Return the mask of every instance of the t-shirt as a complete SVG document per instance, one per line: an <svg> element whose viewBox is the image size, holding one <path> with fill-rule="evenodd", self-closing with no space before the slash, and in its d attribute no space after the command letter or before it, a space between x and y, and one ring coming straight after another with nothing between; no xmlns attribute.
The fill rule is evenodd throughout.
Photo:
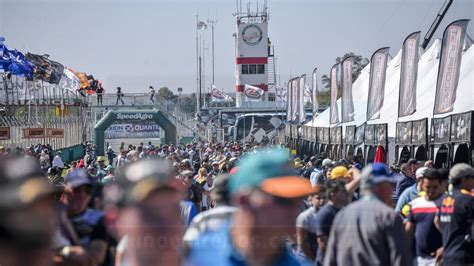
<svg viewBox="0 0 474 266"><path fill-rule="evenodd" d="M317 243L316 232L317 232L316 223L317 213L314 207L310 207L304 211L299 214L296 220L296 227L298 227L304 229L308 231L308 236L307 241L310 248L312 250L314 254L317 254L318 247ZM301 254L303 254L303 252L299 246L297 252Z"/></svg>
<svg viewBox="0 0 474 266"><path fill-rule="evenodd" d="M184 265L201 265L238 266L244 266L248 264L243 254L234 247L230 232L231 228L230 223L225 223L215 230L205 232L198 237L195 241L190 242L190 253ZM286 266L309 265L298 261L287 247L282 246L282 251L281 253L270 266Z"/></svg>
<svg viewBox="0 0 474 266"><path fill-rule="evenodd" d="M317 184L321 184L321 178L323 174L323 171L321 169L315 168L314 168L310 175L310 180L311 184L313 187L317 185Z"/></svg>
<svg viewBox="0 0 474 266"><path fill-rule="evenodd" d="M435 218L443 197L441 196L437 199L433 201L426 199L424 196L416 198L410 202L410 212L407 220L415 225L416 253L416 255L425 258L430 258L432 253L436 252L436 250L442 246L442 239L441 234L436 227L434 223Z"/></svg>
<svg viewBox="0 0 474 266"><path fill-rule="evenodd" d="M337 215L333 224L326 251L324 265L348 265L355 266L378 265L388 265L399 266L412 265L408 242L400 216L391 208L376 198L366 196L361 199L352 203L341 210Z"/></svg>
<svg viewBox="0 0 474 266"><path fill-rule="evenodd" d="M316 225L316 237L325 236L329 237L332 224L339 210L338 208L331 204L325 204L319 211L315 221ZM323 253L318 249L316 261L322 265L324 260L324 253Z"/></svg>
<svg viewBox="0 0 474 266"><path fill-rule="evenodd" d="M468 191L464 190L454 189L452 195L445 195L442 201L439 213L439 218L443 228L442 233L443 244L444 248L443 257L445 265L462 264L470 264L474 263L474 238L473 234L474 206L474 196Z"/></svg>
<svg viewBox="0 0 474 266"><path fill-rule="evenodd" d="M190 224L193 219L197 214L198 213L195 205L191 201L183 200L181 201L180 202L180 216L182 224L186 226L186 227Z"/></svg>
<svg viewBox="0 0 474 266"><path fill-rule="evenodd" d="M410 202L414 199L418 197L418 191L417 186L416 184L406 189L401 194L397 201L396 208L394 209L398 212L401 212L404 206Z"/></svg>
<svg viewBox="0 0 474 266"><path fill-rule="evenodd" d="M104 215L102 211L91 209L87 209L83 213L70 218L72 224L83 246L88 247L93 239L101 239L107 242L107 232L104 220Z"/></svg>

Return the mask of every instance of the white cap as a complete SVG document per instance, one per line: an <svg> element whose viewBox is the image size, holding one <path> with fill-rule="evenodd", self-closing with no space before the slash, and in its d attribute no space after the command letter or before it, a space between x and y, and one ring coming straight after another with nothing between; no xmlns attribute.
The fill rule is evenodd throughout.
<svg viewBox="0 0 474 266"><path fill-rule="evenodd" d="M421 167L417 169L415 173L415 177L418 179L423 177L428 169L428 167Z"/></svg>

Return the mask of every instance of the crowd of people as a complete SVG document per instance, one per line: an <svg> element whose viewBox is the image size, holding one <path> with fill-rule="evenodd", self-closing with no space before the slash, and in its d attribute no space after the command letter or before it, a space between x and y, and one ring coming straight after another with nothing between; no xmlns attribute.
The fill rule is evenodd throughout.
<svg viewBox="0 0 474 266"><path fill-rule="evenodd" d="M350 160L333 160L317 154L313 156L293 156L285 146L234 142L216 143L201 142L184 145L154 145L150 142L135 146L122 144L116 153L110 146L104 155L97 156L95 144L85 144L85 156L77 161L65 163L44 146L12 151L0 150L0 265L334 265L474 265L474 168L466 164L457 164L448 169L434 169L431 161L422 162L412 159L403 164L390 167L380 162L364 166Z"/></svg>

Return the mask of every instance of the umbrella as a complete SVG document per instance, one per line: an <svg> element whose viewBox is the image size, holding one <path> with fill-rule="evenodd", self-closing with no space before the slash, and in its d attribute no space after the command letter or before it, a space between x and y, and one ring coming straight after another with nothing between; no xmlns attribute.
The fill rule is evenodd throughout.
<svg viewBox="0 0 474 266"><path fill-rule="evenodd" d="M386 163L386 159L384 147L380 145L379 144L376 151L375 160L374 158L374 163Z"/></svg>

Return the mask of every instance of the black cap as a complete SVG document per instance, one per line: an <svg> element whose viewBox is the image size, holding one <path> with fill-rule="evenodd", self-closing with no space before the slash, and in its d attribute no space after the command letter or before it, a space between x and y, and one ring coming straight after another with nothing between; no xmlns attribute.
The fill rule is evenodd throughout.
<svg viewBox="0 0 474 266"><path fill-rule="evenodd" d="M54 194L54 189L41 169L37 160L36 159L29 157L10 160L5 160L0 166L0 209L5 210L25 207L35 202L44 196Z"/></svg>
<svg viewBox="0 0 474 266"><path fill-rule="evenodd" d="M417 164L417 160L414 158L410 158L407 163L410 165L415 164Z"/></svg>
<svg viewBox="0 0 474 266"><path fill-rule="evenodd" d="M116 177L115 182L108 183L104 188L104 197L106 202L120 206L140 202L143 200L153 191L160 188L169 188L179 190L183 187L182 183L174 177L171 165L166 160L140 160L129 165Z"/></svg>

